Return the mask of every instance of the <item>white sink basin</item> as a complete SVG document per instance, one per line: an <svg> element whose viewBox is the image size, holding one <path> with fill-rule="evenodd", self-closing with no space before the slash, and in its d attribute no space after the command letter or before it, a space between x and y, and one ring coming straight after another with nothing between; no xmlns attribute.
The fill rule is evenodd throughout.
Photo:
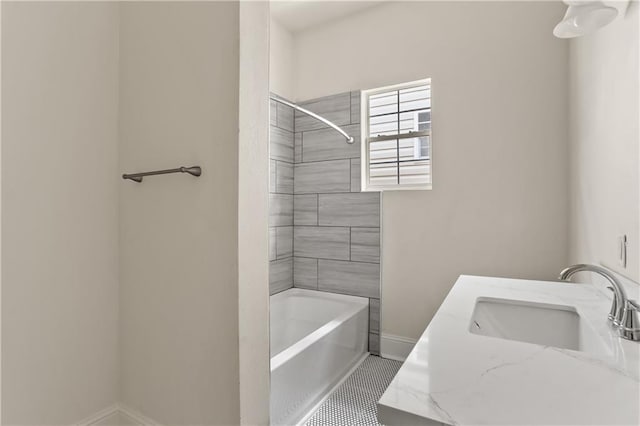
<svg viewBox="0 0 640 426"><path fill-rule="evenodd" d="M480 297L476 301L474 312L471 318L470 331L475 334L535 344L598 354L608 355L609 351L602 340L597 334L580 316L575 307L559 305L539 303L506 299Z"/></svg>

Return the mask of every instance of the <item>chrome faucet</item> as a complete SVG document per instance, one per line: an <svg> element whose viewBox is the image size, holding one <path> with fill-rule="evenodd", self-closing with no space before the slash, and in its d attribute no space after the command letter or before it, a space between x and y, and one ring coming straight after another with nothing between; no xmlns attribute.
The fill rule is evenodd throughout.
<svg viewBox="0 0 640 426"><path fill-rule="evenodd" d="M564 269L560 274L559 279L565 281L569 281L572 276L579 272L593 272L605 278L611 285L609 288L614 292L614 297L608 319L618 328L620 336L625 339L635 341L640 341L640 323L638 319L638 313L640 310L640 305L635 301L628 299L623 286L614 275L604 268L595 265L585 264L577 264Z"/></svg>

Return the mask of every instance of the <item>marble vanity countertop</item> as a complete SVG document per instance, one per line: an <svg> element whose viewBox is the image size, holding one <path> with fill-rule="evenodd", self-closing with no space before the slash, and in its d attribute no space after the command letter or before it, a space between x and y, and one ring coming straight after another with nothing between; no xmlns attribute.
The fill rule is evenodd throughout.
<svg viewBox="0 0 640 426"><path fill-rule="evenodd" d="M595 285L468 276L461 276L378 403L378 418L383 424L392 425L444 424L456 425L589 425L640 424L640 343L627 341L619 337L606 319L611 302ZM587 321L602 339L610 353L594 354L474 334L468 331L477 297L490 297L569 306L574 306L583 321Z"/></svg>

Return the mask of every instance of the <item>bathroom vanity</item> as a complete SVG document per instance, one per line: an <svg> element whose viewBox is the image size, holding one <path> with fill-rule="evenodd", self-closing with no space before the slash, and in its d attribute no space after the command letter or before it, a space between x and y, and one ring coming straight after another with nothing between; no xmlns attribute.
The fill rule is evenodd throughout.
<svg viewBox="0 0 640 426"><path fill-rule="evenodd" d="M622 339L607 318L611 302L605 290L591 284L534 281L472 276L461 276L378 403L378 417L381 423L388 425L447 424L452 425L479 424L496 425L599 424L640 424L640 343ZM637 288L630 288L630 298L637 298Z"/></svg>

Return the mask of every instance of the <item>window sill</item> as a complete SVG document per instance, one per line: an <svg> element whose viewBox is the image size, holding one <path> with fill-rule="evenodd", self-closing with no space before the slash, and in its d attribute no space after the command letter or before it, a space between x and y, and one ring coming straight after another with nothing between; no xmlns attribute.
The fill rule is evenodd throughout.
<svg viewBox="0 0 640 426"><path fill-rule="evenodd" d="M361 192L381 192L404 191L419 191L432 190L432 185L417 185L415 186L409 186L387 187L371 187L361 188Z"/></svg>

